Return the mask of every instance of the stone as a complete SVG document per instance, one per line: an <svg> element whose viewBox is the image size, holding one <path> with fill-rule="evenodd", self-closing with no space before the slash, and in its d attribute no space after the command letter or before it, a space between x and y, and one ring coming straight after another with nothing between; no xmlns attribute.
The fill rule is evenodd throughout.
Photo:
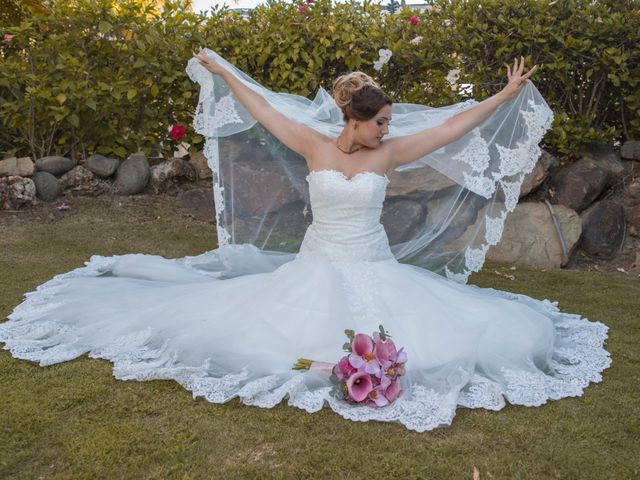
<svg viewBox="0 0 640 480"><path fill-rule="evenodd" d="M285 176L280 162L258 161L248 162L238 162L231 165L225 165L225 168L233 168L231 172L225 171L222 178L233 178L234 192L234 208L238 208L243 213L249 216L254 216L259 214L276 212L288 204L303 200L301 190L295 189ZM305 164L290 165L292 170L297 168L302 171L307 169ZM302 178L306 175L299 173L298 178Z"/></svg>
<svg viewBox="0 0 640 480"><path fill-rule="evenodd" d="M59 176L69 171L77 165L69 158L58 156L47 156L36 160L37 170L49 173L55 176Z"/></svg>
<svg viewBox="0 0 640 480"><path fill-rule="evenodd" d="M490 247L485 258L493 261L537 268L557 269L561 267L568 259L576 247L582 231L582 223L578 213L562 205L556 205L552 207L557 218L567 249L567 257L563 259L563 250L548 206L541 202L523 202L518 204L513 212L508 215L505 221L502 237L499 243Z"/></svg>
<svg viewBox="0 0 640 480"><path fill-rule="evenodd" d="M23 157L19 158L13 157L0 161L0 177L5 176L31 176L35 170L35 165L30 157Z"/></svg>
<svg viewBox="0 0 640 480"><path fill-rule="evenodd" d="M35 185L37 197L44 201L52 201L59 197L62 192L62 188L59 180L51 173L43 171L38 171L33 174L32 179Z"/></svg>
<svg viewBox="0 0 640 480"><path fill-rule="evenodd" d="M536 163L533 170L527 174L524 177L520 192L520 199L533 191L540 186L549 175L549 170L558 166L559 162L557 158L544 150L540 158Z"/></svg>
<svg viewBox="0 0 640 480"><path fill-rule="evenodd" d="M150 168L150 179L149 183L155 194L166 191L172 187L176 186L181 181L196 181L196 172L194 166L179 158L172 158Z"/></svg>
<svg viewBox="0 0 640 480"><path fill-rule="evenodd" d="M603 169L609 173L609 184L613 184L618 179L625 175L625 168L618 154L610 146L597 142L591 142L586 148L584 158L588 158L591 159Z"/></svg>
<svg viewBox="0 0 640 480"><path fill-rule="evenodd" d="M71 170L60 177L60 183L63 191L78 194L90 196L97 196L108 192L112 189L110 183L104 180L98 178L87 168L79 164Z"/></svg>
<svg viewBox="0 0 640 480"><path fill-rule="evenodd" d="M419 168L402 171L398 171L392 170L388 175L390 182L387 188L386 197L390 198L411 195L422 196L435 195L457 185L453 180L429 166L425 166Z"/></svg>
<svg viewBox="0 0 640 480"><path fill-rule="evenodd" d="M5 210L18 209L26 205L33 205L37 203L36 196L36 186L32 179L19 176L9 176L0 178L0 210Z"/></svg>
<svg viewBox="0 0 640 480"><path fill-rule="evenodd" d="M640 160L640 141L635 140L626 141L622 146L620 154L623 159L630 160Z"/></svg>
<svg viewBox="0 0 640 480"><path fill-rule="evenodd" d="M418 226L424 223L424 208L417 202L406 199L386 199L384 203L381 218L381 222L387 234L390 244L393 245L406 241ZM410 219L407 223L406 219Z"/></svg>
<svg viewBox="0 0 640 480"><path fill-rule="evenodd" d="M640 237L640 205L636 205L631 207L627 213L629 233L636 237Z"/></svg>
<svg viewBox="0 0 640 480"><path fill-rule="evenodd" d="M139 193L145 188L148 182L150 174L150 169L149 164L145 155L141 153L137 153L129 156L125 161L121 163L117 171L115 183L115 189L118 194L125 195L131 195Z"/></svg>
<svg viewBox="0 0 640 480"><path fill-rule="evenodd" d="M625 194L631 204L636 204L640 203L640 180L635 180L635 181L626 186Z"/></svg>
<svg viewBox="0 0 640 480"><path fill-rule="evenodd" d="M584 158L567 166L551 178L548 192L551 203L558 203L578 212L582 211L590 205L603 191L609 183L610 174L592 159L588 158Z"/></svg>
<svg viewBox="0 0 640 480"><path fill-rule="evenodd" d="M178 200L181 206L187 213L187 214L200 221L215 223L216 213L214 205L213 192L211 188L198 188L183 192L179 195Z"/></svg>
<svg viewBox="0 0 640 480"><path fill-rule="evenodd" d="M212 178L212 171L208 165L206 157L202 151L199 151L189 157L189 163L194 166L196 173L198 179L208 179Z"/></svg>
<svg viewBox="0 0 640 480"><path fill-rule="evenodd" d="M117 170L120 163L119 159L109 158L98 154L94 154L87 158L85 162L85 167L98 177L107 178L113 175Z"/></svg>
<svg viewBox="0 0 640 480"><path fill-rule="evenodd" d="M623 207L619 202L613 199L607 199L596 203L586 210L581 214L583 232L580 244L580 246L586 253L603 258L610 259L614 257L619 250L624 238L625 228L625 215Z"/></svg>

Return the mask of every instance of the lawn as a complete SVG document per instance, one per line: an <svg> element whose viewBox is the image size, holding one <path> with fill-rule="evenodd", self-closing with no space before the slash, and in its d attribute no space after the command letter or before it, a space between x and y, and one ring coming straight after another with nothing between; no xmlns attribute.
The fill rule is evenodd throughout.
<svg viewBox="0 0 640 480"><path fill-rule="evenodd" d="M471 283L559 301L561 310L605 322L610 328L608 346L614 365L604 372L604 382L589 386L582 397L563 399L538 408L508 406L500 412L460 409L451 427L418 434L398 424L358 423L345 420L327 408L313 415L282 404L272 409L243 406L236 400L224 405L209 404L171 381L129 382L114 380L109 362L83 358L44 368L0 351L0 478L74 478L207 478L391 478L414 479L471 478L475 466L483 479L524 479L565 478L570 479L637 478L640 474L640 282L621 274L566 271L545 272L490 265L471 278ZM140 252L175 257L198 254L215 246L215 227L186 217L173 197L142 197L132 200L71 198L71 212L57 212L53 205L41 205L34 213L0 213L0 318L6 317L24 294L55 275L80 266L93 254L108 255ZM515 281L496 274L494 270L515 275Z"/></svg>

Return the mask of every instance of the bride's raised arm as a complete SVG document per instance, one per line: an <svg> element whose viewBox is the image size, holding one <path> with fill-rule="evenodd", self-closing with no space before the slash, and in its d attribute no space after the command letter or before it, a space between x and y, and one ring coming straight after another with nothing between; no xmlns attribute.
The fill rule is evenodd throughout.
<svg viewBox="0 0 640 480"><path fill-rule="evenodd" d="M222 77L238 100L253 117L258 122L290 149L306 158L311 156L312 150L317 143L313 140L319 136L315 130L289 119L274 108L260 95L249 88L234 75L222 66L212 57L206 54L207 53L201 48L194 56L202 66L211 72Z"/></svg>
<svg viewBox="0 0 640 480"><path fill-rule="evenodd" d="M385 142L390 149L392 167L412 162L438 149L459 139L474 128L479 125L496 110L498 106L516 96L536 70L538 66L535 66L523 76L524 58L521 56L521 62L515 59L513 73L507 65L508 84L503 90L473 107L451 117L441 125L423 130L415 134L390 139Z"/></svg>

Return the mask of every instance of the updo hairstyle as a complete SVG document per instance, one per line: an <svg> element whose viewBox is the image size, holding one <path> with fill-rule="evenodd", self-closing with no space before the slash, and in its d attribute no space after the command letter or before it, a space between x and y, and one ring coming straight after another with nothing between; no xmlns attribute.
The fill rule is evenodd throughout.
<svg viewBox="0 0 640 480"><path fill-rule="evenodd" d="M350 119L365 121L370 119L378 113L383 106L392 104L392 100L384 92L376 82L368 75L362 72L357 71L347 74L341 75L333 82L332 93L334 99L337 105L342 111L345 123Z"/></svg>

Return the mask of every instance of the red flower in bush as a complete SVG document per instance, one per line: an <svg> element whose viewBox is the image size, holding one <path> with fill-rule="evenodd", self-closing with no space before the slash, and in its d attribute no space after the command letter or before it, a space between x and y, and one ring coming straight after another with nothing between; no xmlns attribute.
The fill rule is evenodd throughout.
<svg viewBox="0 0 640 480"><path fill-rule="evenodd" d="M410 20L411 25L418 25L420 22L420 18L417 16L415 15L411 17Z"/></svg>
<svg viewBox="0 0 640 480"><path fill-rule="evenodd" d="M308 9L306 5L300 5L299 7L299 11L304 14L306 14L308 11Z"/></svg>
<svg viewBox="0 0 640 480"><path fill-rule="evenodd" d="M307 5L308 4L310 4L314 3L314 0L306 0Z"/></svg>
<svg viewBox="0 0 640 480"><path fill-rule="evenodd" d="M186 130L185 126L181 125L173 125L171 129L169 134L173 139L177 141L179 140L185 136Z"/></svg>
<svg viewBox="0 0 640 480"><path fill-rule="evenodd" d="M7 42L11 41L14 36L15 35L8 34L4 34L3 39L3 41Z"/></svg>

